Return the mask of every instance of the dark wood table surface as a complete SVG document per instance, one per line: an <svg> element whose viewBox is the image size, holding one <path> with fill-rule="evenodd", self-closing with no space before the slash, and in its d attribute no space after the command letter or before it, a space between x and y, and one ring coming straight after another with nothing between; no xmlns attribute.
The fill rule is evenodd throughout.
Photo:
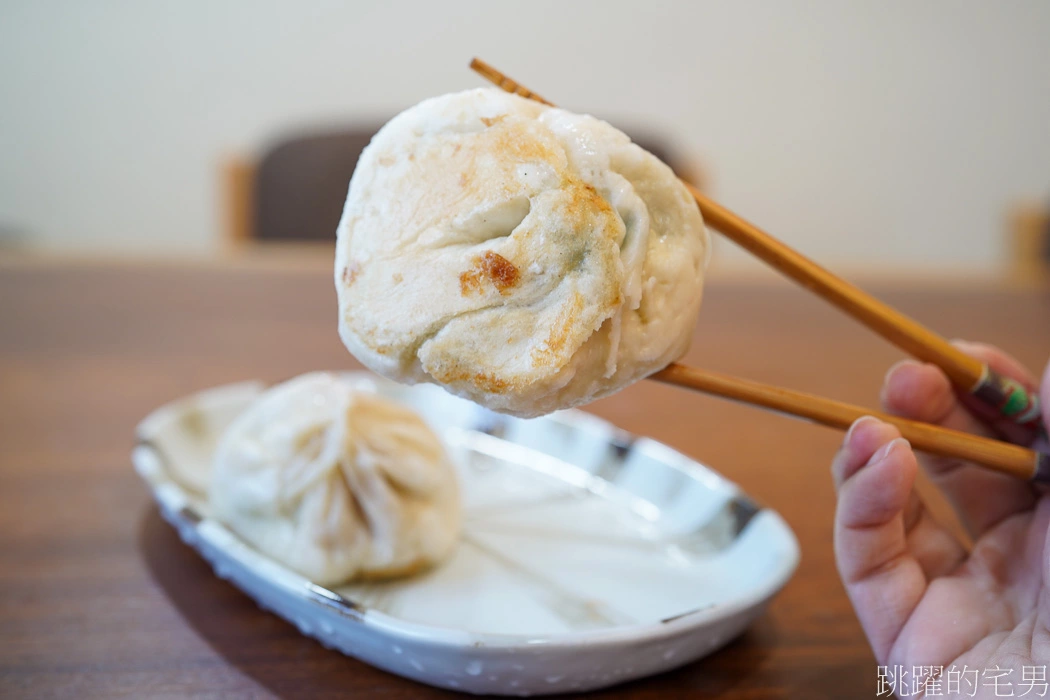
<svg viewBox="0 0 1050 700"><path fill-rule="evenodd" d="M327 265L253 266L34 263L0 265L0 698L455 697L325 650L218 578L161 518L129 461L134 426L142 416L163 402L212 385L253 378L280 380L311 369L357 367L337 338L331 274ZM751 629L724 650L684 668L596 693L597 697L843 698L875 696L876 665L836 574L832 550L833 492L827 468L841 437L833 431L644 381L586 408L630 431L654 437L717 468L786 518L801 542L802 562L793 579ZM709 284L689 363L874 407L883 372L901 353L813 297L787 284L716 281ZM953 286L899 283L868 285L883 298L947 335L989 340L1007 348L1032 367L1040 369L1050 353L1050 293L962 283Z"/></svg>

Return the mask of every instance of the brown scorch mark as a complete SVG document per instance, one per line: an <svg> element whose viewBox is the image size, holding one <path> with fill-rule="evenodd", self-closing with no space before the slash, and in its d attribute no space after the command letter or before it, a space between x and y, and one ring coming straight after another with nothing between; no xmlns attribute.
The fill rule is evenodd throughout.
<svg viewBox="0 0 1050 700"><path fill-rule="evenodd" d="M473 268L460 274L460 289L463 296L476 292L480 292L483 280L488 279L501 295L506 295L519 281L520 273L517 267L504 257L492 251L486 251L483 255L477 256L473 259Z"/></svg>
<svg viewBox="0 0 1050 700"><path fill-rule="evenodd" d="M357 261L352 261L348 266L344 267L341 276L344 285L349 286L353 284L360 270L360 266Z"/></svg>

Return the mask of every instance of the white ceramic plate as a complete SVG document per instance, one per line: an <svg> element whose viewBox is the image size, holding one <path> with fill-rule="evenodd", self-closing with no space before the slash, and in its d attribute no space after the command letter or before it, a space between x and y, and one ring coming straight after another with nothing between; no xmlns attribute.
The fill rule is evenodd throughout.
<svg viewBox="0 0 1050 700"><path fill-rule="evenodd" d="M301 632L328 646L391 672L436 686L476 693L523 695L590 690L674 668L713 652L740 633L790 577L798 563L798 544L778 514L755 505L732 484L705 466L655 441L634 437L584 412L568 411L529 421L493 413L429 385L404 387L364 374L353 374L356 384L412 405L444 437L457 464L463 488L465 528L453 558L429 574L406 580L323 589L253 549L209 516L205 494L212 450L224 427L265 388L256 382L207 390L157 409L139 425L133 464L151 488L164 516L213 566L218 576L231 580L261 605L297 625Z"/></svg>

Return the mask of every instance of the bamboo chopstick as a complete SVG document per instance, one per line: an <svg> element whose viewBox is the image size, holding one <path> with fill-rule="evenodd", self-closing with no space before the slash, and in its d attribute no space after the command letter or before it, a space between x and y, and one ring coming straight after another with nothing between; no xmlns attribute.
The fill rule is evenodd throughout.
<svg viewBox="0 0 1050 700"><path fill-rule="evenodd" d="M674 363L648 378L802 418L834 428L845 429L862 416L873 416L896 426L914 448L933 454L967 460L1019 478L1043 482L1050 482L1050 456L1016 445L915 421L820 397Z"/></svg>
<svg viewBox="0 0 1050 700"><path fill-rule="evenodd" d="M506 91L553 107L553 103L541 97L505 75L490 65L475 57L471 60L469 67L476 72L497 86Z"/></svg>
<svg viewBox="0 0 1050 700"><path fill-rule="evenodd" d="M706 222L767 264L832 303L913 356L940 366L955 385L976 395L1018 423L1041 429L1038 399L1022 386L990 370L984 363L964 353L922 325L838 277L706 196L688 183L683 183L694 197ZM933 454L964 459L1019 478L1050 483L1050 456L1015 445L898 417L841 402L673 363L649 378L655 380L754 405L844 430L860 417L871 415L896 426L913 447ZM469 67L504 90L552 106L554 105L475 57Z"/></svg>
<svg viewBox="0 0 1050 700"><path fill-rule="evenodd" d="M1038 397L1016 381L999 375L982 362L966 354L929 329L825 269L756 226L705 196L689 183L683 183L696 200L706 223L778 271L825 299L916 358L939 366L957 387L978 397L1002 415L1038 433L1044 431ZM506 91L552 106L549 102L475 57L469 66L488 80Z"/></svg>
<svg viewBox="0 0 1050 700"><path fill-rule="evenodd" d="M778 271L825 299L898 347L920 360L934 364L942 369L954 385L982 399L1004 416L1037 432L1043 430L1038 397L1014 380L1001 376L979 360L961 351L938 334L837 276L736 214L705 196L689 183L684 183L697 202L706 223Z"/></svg>
<svg viewBox="0 0 1050 700"><path fill-rule="evenodd" d="M954 384L969 390L979 383L985 372L984 363L960 351L940 336L908 317L849 284L747 221L708 198L691 185L685 184L698 203L705 222L774 268L832 303L916 358L940 366Z"/></svg>

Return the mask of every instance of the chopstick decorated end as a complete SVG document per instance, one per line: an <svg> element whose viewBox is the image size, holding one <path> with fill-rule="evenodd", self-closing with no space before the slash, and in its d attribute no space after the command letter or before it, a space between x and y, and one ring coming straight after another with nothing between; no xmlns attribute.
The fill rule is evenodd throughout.
<svg viewBox="0 0 1050 700"><path fill-rule="evenodd" d="M970 393L992 407L1002 416L1039 434L1046 435L1046 427L1042 420L1041 406L1038 396L1015 380L1004 376L985 366L981 378Z"/></svg>

